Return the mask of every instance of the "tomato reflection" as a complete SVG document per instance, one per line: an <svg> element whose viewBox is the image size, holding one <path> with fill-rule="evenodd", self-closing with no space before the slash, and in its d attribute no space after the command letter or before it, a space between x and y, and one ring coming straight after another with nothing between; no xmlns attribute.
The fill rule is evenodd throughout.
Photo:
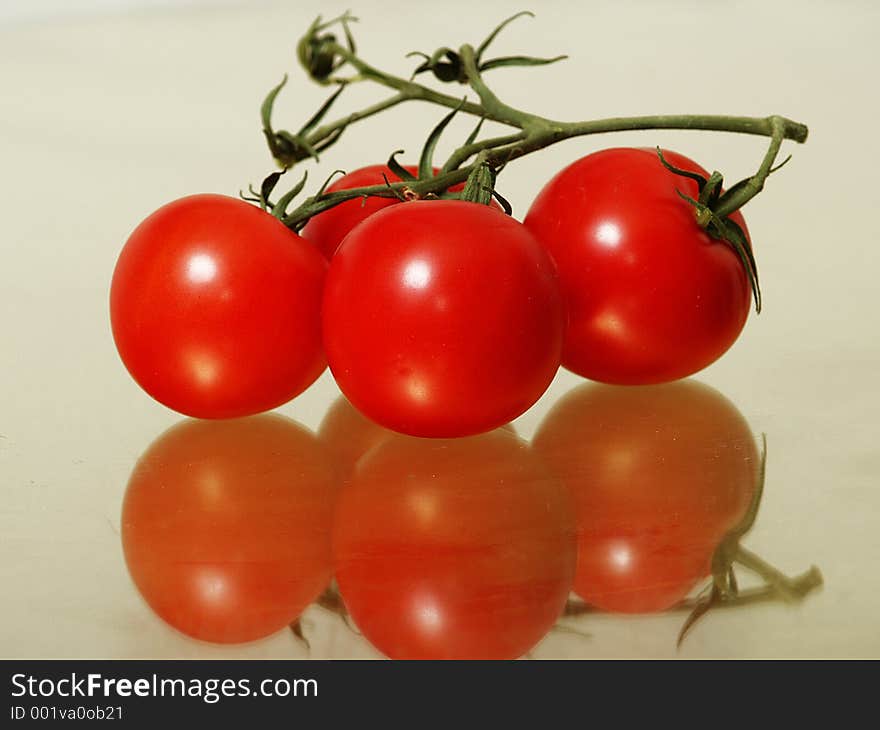
<svg viewBox="0 0 880 730"><path fill-rule="evenodd" d="M532 443L567 487L574 501L578 536L578 563L573 590L588 603L607 611L634 613L662 611L681 601L710 570L712 555L725 533L737 524L747 511L757 483L759 458L756 442L744 418L732 404L715 390L690 380L657 386L625 387L588 384L569 392L547 415Z"/></svg>
<svg viewBox="0 0 880 730"><path fill-rule="evenodd" d="M318 430L318 437L333 459L337 471L343 480L348 479L360 458L387 438L396 436L395 432L389 430L366 418L343 396L339 396L333 403L325 415Z"/></svg>
<svg viewBox="0 0 880 730"><path fill-rule="evenodd" d="M294 422L275 414L228 421L185 421L163 433L140 458L129 480L122 513L122 543L131 577L150 606L167 623L191 637L218 643L239 643L265 637L287 626L329 583L332 571L329 538L333 493L332 471L314 435Z"/></svg>
<svg viewBox="0 0 880 730"><path fill-rule="evenodd" d="M318 432L318 437L327 450L342 481L347 480L353 472L359 460L372 449L389 438L396 438L399 434L375 423L360 413L345 396L340 395L330 407L321 422ZM508 423L499 429L514 434L516 433L513 425Z"/></svg>
<svg viewBox="0 0 880 730"><path fill-rule="evenodd" d="M333 539L337 581L343 600L357 626L375 647L391 658L515 658L525 653L549 631L564 607L575 568L575 544L570 503L564 489L527 445L508 430L497 430L480 436L451 440L433 440L396 436L382 442L364 457L340 495L335 518Z"/></svg>

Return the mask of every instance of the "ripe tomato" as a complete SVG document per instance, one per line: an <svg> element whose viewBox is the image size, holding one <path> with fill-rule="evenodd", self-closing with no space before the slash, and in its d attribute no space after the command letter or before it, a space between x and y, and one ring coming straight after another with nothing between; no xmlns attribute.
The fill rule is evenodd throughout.
<svg viewBox="0 0 880 730"><path fill-rule="evenodd" d="M364 221L349 234L331 262L325 290L323 318L325 348L330 366L343 393L367 417L393 430L419 436L456 437L490 430L522 414L542 395L558 368L564 321L563 304L551 260L520 223L487 206L461 201L414 201L384 209Z"/></svg>
<svg viewBox="0 0 880 730"><path fill-rule="evenodd" d="M341 490L334 521L333 545L336 576L342 598L355 624L378 650L391 658L420 659L516 658L529 650L551 629L565 605L575 567L575 544L571 508L566 491L524 442L508 431L499 430L479 436L453 440L424 440L397 435L376 447L359 463L351 482Z"/></svg>
<svg viewBox="0 0 880 730"><path fill-rule="evenodd" d="M693 207L676 194L676 189L696 199L697 182L666 170L653 149L609 149L584 157L564 169L545 186L531 206L524 224L549 251L556 263L567 304L569 317L562 358L563 367L590 379L617 384L649 384L677 379L701 370L722 355L739 336L749 313L751 290L747 275L736 253L726 243L713 239L696 223ZM671 165L706 175L705 169L680 154L663 152ZM737 212L730 217L748 234L742 216Z"/></svg>
<svg viewBox="0 0 880 730"><path fill-rule="evenodd" d="M238 643L265 637L289 625L328 585L332 572L329 535L334 491L329 463L312 434L297 424L276 414L225 421L183 421L160 436L140 458L129 480L122 512L122 540L126 562L133 580L147 603L164 621L189 636L211 642Z"/></svg>
<svg viewBox="0 0 880 730"><path fill-rule="evenodd" d="M304 238L314 243L320 250L327 260L330 260L345 236L359 223L374 213L399 202L398 198L369 197L364 199L356 199L344 202L310 219L301 233ZM386 176L389 182L398 182L402 180L386 165L379 164L358 169L339 178L326 188L326 192L330 193L341 190L384 184ZM417 174L417 168L413 166L405 166L410 173Z"/></svg>
<svg viewBox="0 0 880 730"><path fill-rule="evenodd" d="M698 581L709 574L713 552L725 534L743 519L756 487L759 461L757 448L749 427L737 409L717 391L691 380L657 386L625 387L590 384L574 389L552 408L533 439L533 445L569 489L575 508L578 535L578 565L573 590L590 604L609 611L635 613L662 611L685 597Z"/></svg>
<svg viewBox="0 0 880 730"><path fill-rule="evenodd" d="M184 414L205 418L226 418L256 413L279 406L305 390L325 368L320 339L320 306L326 263L315 249L266 212L239 200L219 195L193 195L162 206L135 229L122 249L111 283L110 306L113 335L122 360L138 384L159 402Z"/></svg>
<svg viewBox="0 0 880 730"><path fill-rule="evenodd" d="M369 197L344 202L310 219L302 231L302 236L317 245L327 260L330 260L345 237L355 226L377 211L400 202L397 198ZM360 168L337 179L325 189L328 193L352 188L381 185L387 181L392 183L402 181L387 165L380 164ZM413 176L418 174L418 166L404 166ZM463 189L464 183L449 188L454 192ZM439 172L439 168L432 168L435 175Z"/></svg>

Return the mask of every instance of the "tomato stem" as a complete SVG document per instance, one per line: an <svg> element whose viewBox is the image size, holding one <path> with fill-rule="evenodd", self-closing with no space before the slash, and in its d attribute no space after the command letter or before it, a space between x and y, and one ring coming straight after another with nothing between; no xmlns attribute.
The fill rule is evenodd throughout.
<svg viewBox="0 0 880 730"><path fill-rule="evenodd" d="M787 603L802 601L814 590L823 585L822 573L815 565L807 571L794 577L787 576L754 553L741 546L740 541L754 526L763 495L766 473L767 453L766 436L762 434L762 455L757 470L756 487L747 510L737 525L727 532L713 554L712 563L712 581L699 595L681 601L668 608L668 612L685 611L689 614L681 629L678 640L679 645L695 624L711 610L718 608L730 608L771 601L782 600ZM734 564L739 564L758 575L765 583L760 586L740 591L734 571ZM601 613L599 609L581 601L568 601L563 612L563 618L571 618L586 614Z"/></svg>
<svg viewBox="0 0 880 730"><path fill-rule="evenodd" d="M775 593L787 602L796 602L802 600L806 594L814 588L822 585L823 580L820 571L816 566L812 566L804 575L794 579L790 578L755 554L739 545L734 559L738 563L759 575Z"/></svg>
<svg viewBox="0 0 880 730"><path fill-rule="evenodd" d="M477 50L467 43L455 51L444 47L431 56L420 54L426 61L417 71L434 70L437 76L441 64L454 65L454 69L445 69L441 77L450 81L465 81L480 99L478 103L447 94L377 68L358 56L347 23L354 19L347 16L328 22L315 21L297 46L300 62L312 79L323 85L345 84L368 81L393 89L395 94L370 106L313 129L303 129L299 135L272 130L269 118L278 87L272 91L263 106L264 129L273 155L279 164L286 168L333 144L348 126L407 101L423 101L507 125L518 131L508 134L476 141L472 139L451 154L438 176L405 185L421 196L444 192L449 186L465 181L478 162L466 163L477 155L494 170L513 160L567 139L604 132L667 129L719 131L770 137L770 145L757 172L720 201L715 213L721 218L743 206L763 189L784 140L804 143L809 131L804 124L776 115L761 117L714 115L654 115L610 118L569 122L553 120L512 107L501 100L484 81L482 71L505 65L539 65L560 59L539 59L517 56L481 62L482 53L500 30L518 14L499 25ZM311 197L281 219L291 228L298 231L310 217L347 200L365 196L393 196L401 183L388 186L371 186ZM326 29L335 23L342 23L348 45L341 44ZM346 67L354 71L351 76L340 75L339 70Z"/></svg>
<svg viewBox="0 0 880 730"><path fill-rule="evenodd" d="M742 185L735 190L731 190L731 195L720 198L719 205L713 210L718 217L725 217L744 205L761 191L767 178L774 170L773 165L778 155L782 143L785 138L786 124L787 120L781 117L775 116L769 118L771 129L771 139L766 153L759 169L754 176L744 181Z"/></svg>
<svg viewBox="0 0 880 730"><path fill-rule="evenodd" d="M767 584L739 591L717 602L712 608L733 608L775 601L780 599L780 594L775 585ZM795 595L798 601L806 598L811 592L823 585L822 574L815 565L806 571L791 577L785 577L790 590L790 595ZM576 618L582 615L607 613L601 609L580 600L568 600L563 611L562 618ZM698 596L685 599L666 609L666 613L692 612L703 598Z"/></svg>
<svg viewBox="0 0 880 730"><path fill-rule="evenodd" d="M472 167L472 171L461 194L461 199L489 206L492 200L496 175L489 165L484 162L485 153L481 153L477 161Z"/></svg>

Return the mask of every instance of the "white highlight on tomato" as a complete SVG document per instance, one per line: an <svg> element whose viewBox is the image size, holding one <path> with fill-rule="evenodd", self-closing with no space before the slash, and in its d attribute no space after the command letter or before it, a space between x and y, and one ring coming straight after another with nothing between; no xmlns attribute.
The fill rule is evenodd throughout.
<svg viewBox="0 0 880 730"><path fill-rule="evenodd" d="M215 277L217 273L217 266L215 260L207 254L196 254L190 258L187 264L187 275L190 281L194 283L206 283L212 281Z"/></svg>
<svg viewBox="0 0 880 730"><path fill-rule="evenodd" d="M426 629L437 634L443 627L443 619L441 611L438 608L435 600L430 595L422 595L415 598L416 608L416 614L421 625Z"/></svg>
<svg viewBox="0 0 880 730"><path fill-rule="evenodd" d="M404 284L409 288L418 289L422 289L426 287L430 281L431 277L431 273L430 268L427 262L420 260L416 260L408 264L405 269L403 276Z"/></svg>
<svg viewBox="0 0 880 730"><path fill-rule="evenodd" d="M596 330L610 334L620 336L624 335L626 330L625 325L621 318L613 311L603 311L594 318L593 325Z"/></svg>
<svg viewBox="0 0 880 730"><path fill-rule="evenodd" d="M625 571L633 562L633 556L628 546L621 544L611 546L610 555L612 564L621 571Z"/></svg>
<svg viewBox="0 0 880 730"><path fill-rule="evenodd" d="M407 501L412 512L413 516L421 527L426 528L430 527L435 521L438 513L438 506L436 496L428 490L424 492L416 492L408 496Z"/></svg>
<svg viewBox="0 0 880 730"><path fill-rule="evenodd" d="M621 447L612 450L604 456L602 466L609 474L625 476L633 473L637 465L637 455L633 449Z"/></svg>
<svg viewBox="0 0 880 730"><path fill-rule="evenodd" d="M198 480L199 494L203 508L208 509L218 506L222 507L225 494L223 477L217 470L210 465L202 465Z"/></svg>
<svg viewBox="0 0 880 730"><path fill-rule="evenodd" d="M191 352L188 357L187 365L198 383L205 388L211 387L217 380L220 368L215 358L209 354L198 352Z"/></svg>
<svg viewBox="0 0 880 730"><path fill-rule="evenodd" d="M430 393L428 385L426 381L416 375L410 375L407 380L406 387L407 392L411 399L418 403L425 403L429 401L430 397Z"/></svg>
<svg viewBox="0 0 880 730"><path fill-rule="evenodd" d="M620 229L615 223L609 222L604 222L597 227L596 234L596 239L609 248L616 248L620 243L622 235Z"/></svg>
<svg viewBox="0 0 880 730"><path fill-rule="evenodd" d="M198 593L204 600L221 605L226 602L229 591L229 587L225 577L222 573L214 571L209 568L204 568L197 574L197 579Z"/></svg>

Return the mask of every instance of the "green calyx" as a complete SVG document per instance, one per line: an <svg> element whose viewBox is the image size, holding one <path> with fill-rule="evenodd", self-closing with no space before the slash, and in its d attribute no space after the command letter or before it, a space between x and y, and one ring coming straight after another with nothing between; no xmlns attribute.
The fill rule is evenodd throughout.
<svg viewBox="0 0 880 730"><path fill-rule="evenodd" d="M665 158L661 149L657 146L657 153L660 161L671 173L696 181L699 193L697 200L676 189L677 194L694 208L697 223L713 237L726 243L736 252L748 277L755 304L756 312L760 314L762 307L762 300L757 267L751 244L741 226L730 218L730 214L739 208L744 202L732 208L730 202L738 199L743 191L763 185L763 179L756 183L755 176L740 181L725 192L722 192L723 178L721 172L715 171L707 178L700 174L673 166ZM790 156L778 166L768 168L767 175L781 168L790 158Z"/></svg>
<svg viewBox="0 0 880 730"><path fill-rule="evenodd" d="M282 176L285 174L286 170L271 173L262 181L259 192L251 186L248 188L250 195L246 195L240 191L240 197L246 201L256 203L265 211L280 219L284 218L291 202L304 188L308 178L307 170L303 175L301 179L287 192L274 202L270 198Z"/></svg>
<svg viewBox="0 0 880 730"><path fill-rule="evenodd" d="M319 162L319 153L337 141L345 129L345 125L340 126L331 134L313 144L308 137L323 119L346 87L343 83L301 127L295 135L283 130L275 131L272 125L272 116L275 100L288 81L286 74L280 83L269 92L261 107L262 129L272 155L285 170L302 160L312 158Z"/></svg>
<svg viewBox="0 0 880 730"><path fill-rule="evenodd" d="M338 24L342 27L346 40L348 49L351 54L356 54L356 48L349 24L358 20L347 12L345 14L326 22L319 16L312 24L299 42L297 48L297 56L300 63L312 79L320 83L324 83L328 81L336 70L346 62L338 52L338 44L336 35L327 30L331 27Z"/></svg>
<svg viewBox="0 0 880 730"><path fill-rule="evenodd" d="M475 166L468 178L460 197L461 200L487 205L491 203L493 197L496 174L489 165L484 162Z"/></svg>
<svg viewBox="0 0 880 730"><path fill-rule="evenodd" d="M460 53L448 47L442 47L430 55L417 51L407 54L407 57L419 56L424 60L414 71L411 78L426 72L431 72L438 81L446 82L468 83L469 77ZM483 55L502 30L513 21L523 16L534 17L534 13L523 11L508 18L498 25L476 49L475 54L476 67L481 72L501 67L522 66L535 66L551 64L566 59L566 54L550 58L543 58L520 55L499 57L485 61Z"/></svg>

